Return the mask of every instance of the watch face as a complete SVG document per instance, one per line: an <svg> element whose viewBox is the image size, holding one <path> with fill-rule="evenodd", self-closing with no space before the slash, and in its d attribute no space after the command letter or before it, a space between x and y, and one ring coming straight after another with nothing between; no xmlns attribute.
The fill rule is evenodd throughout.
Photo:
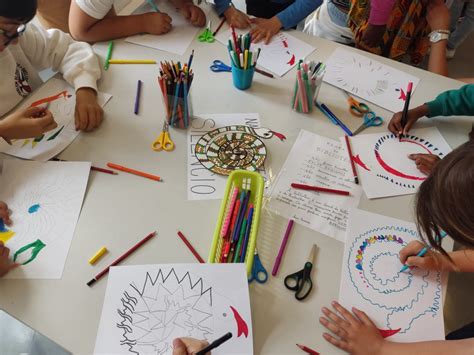
<svg viewBox="0 0 474 355"><path fill-rule="evenodd" d="M431 42L438 42L441 38L441 34L438 32L434 32L436 33L432 33L430 37Z"/></svg>

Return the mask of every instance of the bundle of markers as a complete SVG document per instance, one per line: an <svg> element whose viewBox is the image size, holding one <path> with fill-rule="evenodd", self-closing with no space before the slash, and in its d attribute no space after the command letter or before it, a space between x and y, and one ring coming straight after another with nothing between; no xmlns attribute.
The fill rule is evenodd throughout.
<svg viewBox="0 0 474 355"><path fill-rule="evenodd" d="M300 59L297 69L297 74L293 97L292 104L293 109L298 112L307 113L312 112L312 103L317 97L321 86L325 68L325 65L320 62L318 63L312 61L305 63Z"/></svg>
<svg viewBox="0 0 474 355"><path fill-rule="evenodd" d="M260 54L261 49L259 47L257 51L250 51L251 43L251 36L248 32L245 36L239 35L237 37L234 27L232 27L232 35L228 41L228 49L231 61L234 67L245 70L250 69L254 69L257 61Z"/></svg>
<svg viewBox="0 0 474 355"><path fill-rule="evenodd" d="M190 109L189 92L194 76L191 67L194 51L193 51L187 64L182 65L179 61L176 63L172 61L160 62L161 66L160 73L158 80L163 95L166 112L166 118L169 125L180 128L187 128L190 122Z"/></svg>
<svg viewBox="0 0 474 355"><path fill-rule="evenodd" d="M231 189L225 211L225 218L220 231L221 246L219 263L241 263L245 261L246 254L249 241L254 214L254 207L250 200L251 190L240 190L234 185Z"/></svg>

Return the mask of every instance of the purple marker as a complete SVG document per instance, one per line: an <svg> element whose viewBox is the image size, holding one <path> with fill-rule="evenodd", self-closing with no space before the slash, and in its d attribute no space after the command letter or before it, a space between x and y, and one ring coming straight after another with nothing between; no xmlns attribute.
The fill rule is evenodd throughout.
<svg viewBox="0 0 474 355"><path fill-rule="evenodd" d="M277 256L275 262L274 266L272 270L272 276L276 276L277 273L280 265L283 254L285 249L294 223L294 219L290 219L285 233Z"/></svg>

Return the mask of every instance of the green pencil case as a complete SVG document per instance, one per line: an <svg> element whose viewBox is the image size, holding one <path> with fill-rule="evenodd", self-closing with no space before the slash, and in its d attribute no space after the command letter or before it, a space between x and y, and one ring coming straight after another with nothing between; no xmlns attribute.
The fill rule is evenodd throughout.
<svg viewBox="0 0 474 355"><path fill-rule="evenodd" d="M222 201L209 255L208 263L219 263L221 259L221 255L224 239L220 237L222 226L225 220L227 210L230 203L233 186L238 187L239 191L246 190L250 190L249 206L251 203L254 208L252 222L244 261L246 265L248 275L250 275L252 269L257 238L264 190L264 179L259 173L242 170L236 170L229 175L224 195Z"/></svg>

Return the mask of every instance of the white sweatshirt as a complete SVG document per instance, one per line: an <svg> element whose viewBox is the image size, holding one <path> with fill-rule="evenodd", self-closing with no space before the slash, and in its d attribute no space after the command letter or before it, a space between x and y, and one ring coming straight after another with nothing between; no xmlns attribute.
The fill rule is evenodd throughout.
<svg viewBox="0 0 474 355"><path fill-rule="evenodd" d="M97 90L96 84L101 74L99 63L89 44L75 41L67 34L55 29L47 31L29 22L25 32L17 44L10 44L0 55L0 117L6 114L28 95L42 84L38 71L50 68L63 74L64 79L77 90L82 87L89 87Z"/></svg>

